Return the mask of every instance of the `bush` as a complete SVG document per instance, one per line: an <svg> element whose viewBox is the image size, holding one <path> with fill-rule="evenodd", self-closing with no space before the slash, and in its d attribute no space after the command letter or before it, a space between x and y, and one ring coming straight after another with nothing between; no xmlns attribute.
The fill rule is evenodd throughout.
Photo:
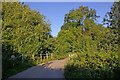
<svg viewBox="0 0 120 80"><path fill-rule="evenodd" d="M104 79L108 78L112 80L113 78L115 79L119 79L120 77L118 78L119 75L117 74L120 73L120 65L118 60L118 56L115 53L111 52L109 54L107 53L103 54L105 53L101 53L97 54L99 53L92 55L90 55L86 52L84 52L83 56L82 54L80 58L74 58L72 62L72 60L69 61L65 67L64 74L67 79L74 78L83 78L94 79L92 78L100 79ZM79 54L78 57L80 56Z"/></svg>

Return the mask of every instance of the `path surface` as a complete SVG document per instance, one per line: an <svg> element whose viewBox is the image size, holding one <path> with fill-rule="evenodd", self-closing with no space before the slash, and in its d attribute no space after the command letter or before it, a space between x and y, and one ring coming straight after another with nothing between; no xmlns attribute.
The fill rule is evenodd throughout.
<svg viewBox="0 0 120 80"><path fill-rule="evenodd" d="M60 60L56 60L45 63L40 64L36 66L32 67L28 69L13 76L9 77L10 78L64 78L64 74L63 71L65 63L68 61L68 58Z"/></svg>

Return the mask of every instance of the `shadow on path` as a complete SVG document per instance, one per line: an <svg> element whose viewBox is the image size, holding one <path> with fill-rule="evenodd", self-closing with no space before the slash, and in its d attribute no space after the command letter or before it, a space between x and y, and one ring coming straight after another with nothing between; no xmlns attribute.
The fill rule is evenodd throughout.
<svg viewBox="0 0 120 80"><path fill-rule="evenodd" d="M36 79L39 78L39 79L40 80L40 78L44 78L45 80L45 78L49 79L50 78L55 78L53 79L51 80L53 80L56 78L58 79L56 80L60 80L58 78L62 78L60 79L65 80L63 71L65 63L67 62L67 59L62 59L64 60L56 60L41 64L38 65L30 68L13 76L12 76L7 79L11 79L12 80L13 78L17 78L15 79L20 78L27 78L25 79L30 78L35 78L33 80L36 78Z"/></svg>

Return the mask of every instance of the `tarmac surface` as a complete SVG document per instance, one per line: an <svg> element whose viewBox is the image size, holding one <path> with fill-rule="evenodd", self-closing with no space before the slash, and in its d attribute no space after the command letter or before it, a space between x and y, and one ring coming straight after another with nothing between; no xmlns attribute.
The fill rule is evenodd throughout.
<svg viewBox="0 0 120 80"><path fill-rule="evenodd" d="M50 61L46 63L39 64L36 66L30 68L15 75L8 78L8 79L12 78L10 79L15 78L60 78L64 79L64 73L63 69L64 71L64 66L65 64L68 60L68 58L60 60L58 60Z"/></svg>

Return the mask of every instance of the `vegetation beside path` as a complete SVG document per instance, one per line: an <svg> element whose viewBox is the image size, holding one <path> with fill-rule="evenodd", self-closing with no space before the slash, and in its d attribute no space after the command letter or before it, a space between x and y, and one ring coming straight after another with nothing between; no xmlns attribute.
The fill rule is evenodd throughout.
<svg viewBox="0 0 120 80"><path fill-rule="evenodd" d="M95 19L97 18L96 15L95 10L89 9L86 7L81 6L77 9L70 10L70 11L67 15L66 13L65 20L63 21L67 22L62 26L62 28L61 32L67 32L66 34L69 32L73 33L74 35L74 31L80 28L85 28L85 31L84 31L80 29L79 32L75 32L77 34L73 37L76 37L74 43L75 47L76 46L74 50L71 54L76 54L76 56L73 56L69 61L66 66L64 70L64 74L67 80L72 80L75 78L79 78L85 80L91 80L95 79L100 80L107 80L105 79L112 80L119 80L120 78L119 73L120 75L120 59L119 46L119 42L118 37L119 37L118 33L119 31L119 27L118 29L120 18L119 20L120 15L119 12L120 12L119 8L120 6L120 2L114 2L113 6L111 8L110 12L108 12L103 20L103 23L108 25L105 27L104 28L102 24L97 24ZM81 15L78 15L78 13L81 13ZM62 35L63 33L59 34ZM78 22L80 21L81 23ZM80 27L81 26L83 27ZM80 35L77 35L78 34ZM76 42L78 43L75 43Z"/></svg>
<svg viewBox="0 0 120 80"><path fill-rule="evenodd" d="M64 70L64 74L67 79L74 78L84 78L89 79L93 78L102 79L108 78L113 79L119 79L120 69L120 54L118 50L119 46L118 32L119 28L118 28L120 20L119 18L119 14L120 10L118 9L120 6L120 2L114 2L112 8L111 6L111 11L106 14L103 20L103 23L97 23L97 18L101 17L96 14L96 10L90 9L87 7L82 6L84 5L80 5L78 9L73 9L67 14L65 14L64 23L61 27L61 31L58 33L57 37L53 37L51 34L51 30L49 21L50 20L46 21L46 17L39 12L35 10L31 10L28 5L24 5L24 3L18 2L3 2L2 5L2 59L2 75L3 79L22 71L30 67L40 63L56 59L60 59L68 57L69 54L73 55L74 54L77 56L72 56L71 61L70 59ZM108 27L104 27L104 24L108 25L106 26ZM51 54L53 54L53 55L51 59Z"/></svg>
<svg viewBox="0 0 120 80"><path fill-rule="evenodd" d="M41 14L37 11L35 10L31 10L28 5L24 5L24 3L18 2L3 2L2 5L2 78L4 79L11 76L28 68L44 62L52 60L57 59L64 57L64 55L62 56L56 56L54 53L55 45L56 38L52 37L51 32L50 25L52 25L45 20L45 16ZM51 54L53 53L53 58L51 58ZM46 52L48 55L47 59L46 57Z"/></svg>

